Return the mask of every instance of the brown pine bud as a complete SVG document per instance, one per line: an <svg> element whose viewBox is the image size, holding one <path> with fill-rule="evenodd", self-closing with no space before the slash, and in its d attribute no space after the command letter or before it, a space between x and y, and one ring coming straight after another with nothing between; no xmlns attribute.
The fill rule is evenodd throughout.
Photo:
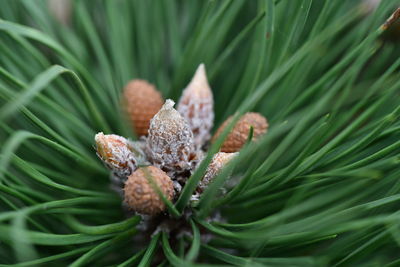
<svg viewBox="0 0 400 267"><path fill-rule="evenodd" d="M400 8L397 8L397 9L386 21L381 27L381 28L384 32L383 37L386 40L395 41L399 41L400 39Z"/></svg>
<svg viewBox="0 0 400 267"><path fill-rule="evenodd" d="M193 156L194 150L193 135L185 119L173 108L174 102L168 99L157 114L153 118L150 123L149 134L147 141L147 152L154 165L160 168L169 171L190 169L190 161Z"/></svg>
<svg viewBox="0 0 400 267"><path fill-rule="evenodd" d="M95 135L96 148L98 156L113 173L119 177L122 178L126 177L136 170L137 163L133 153L130 148L130 142L123 137L113 134L109 135L105 135L101 132Z"/></svg>
<svg viewBox="0 0 400 267"><path fill-rule="evenodd" d="M184 90L179 102L177 109L180 113L187 121L193 133L195 145L199 148L210 139L210 131L213 125L214 116L213 105L213 95L208 82L204 64L200 64L194 76L188 86Z"/></svg>
<svg viewBox="0 0 400 267"><path fill-rule="evenodd" d="M227 137L222 145L221 150L223 152L236 152L240 150L242 146L247 142L248 136L250 132L250 128L253 127L253 140L255 141L259 137L267 132L268 127L268 123L265 117L258 113L250 112L245 114L241 117ZM215 141L225 128L231 121L232 117L229 117L220 127L217 131L212 140Z"/></svg>
<svg viewBox="0 0 400 267"><path fill-rule="evenodd" d="M211 162L208 167L204 176L200 182L198 188L201 193L205 189L218 174L227 163L237 155L238 155L238 152L234 153L230 153L218 152L219 153L215 154Z"/></svg>
<svg viewBox="0 0 400 267"><path fill-rule="evenodd" d="M163 99L161 95L154 86L146 81L137 79L131 81L125 86L123 95L125 108L133 125L135 132L139 136L147 135L150 121L153 116L159 111L163 103Z"/></svg>
<svg viewBox="0 0 400 267"><path fill-rule="evenodd" d="M173 182L167 174L155 166L141 167L129 176L124 188L125 201L130 208L141 214L152 215L165 211L166 207L155 187L156 184L162 193L168 200L172 201L174 194Z"/></svg>

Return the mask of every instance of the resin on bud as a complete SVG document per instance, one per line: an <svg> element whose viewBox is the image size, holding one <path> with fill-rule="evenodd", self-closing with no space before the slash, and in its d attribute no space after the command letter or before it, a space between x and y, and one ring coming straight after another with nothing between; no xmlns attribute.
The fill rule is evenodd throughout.
<svg viewBox="0 0 400 267"><path fill-rule="evenodd" d="M177 171L186 170L191 168L190 162L194 156L195 149L193 139L193 134L187 122L173 107L175 103L171 100L168 99L157 114L153 118L150 123L149 134L147 141L147 152L154 165L167 171Z"/></svg>
<svg viewBox="0 0 400 267"><path fill-rule="evenodd" d="M238 155L238 152L234 153L228 153L220 152L216 154L215 154L211 162L208 167L204 176L200 182L198 188L200 192L204 191L204 190L212 181L219 173L226 164L236 156Z"/></svg>
<svg viewBox="0 0 400 267"><path fill-rule="evenodd" d="M121 178L125 178L137 169L137 162L130 148L130 144L129 140L125 139L124 137L112 134L110 135L105 135L101 132L97 134L96 133L95 138L97 155L112 172L117 176Z"/></svg>
<svg viewBox="0 0 400 267"><path fill-rule="evenodd" d="M184 90L178 104L177 109L180 113L187 121L193 133L195 145L200 148L204 144L210 139L210 131L213 126L214 115L213 106L213 95L207 79L206 72L204 64L200 64L192 80Z"/></svg>

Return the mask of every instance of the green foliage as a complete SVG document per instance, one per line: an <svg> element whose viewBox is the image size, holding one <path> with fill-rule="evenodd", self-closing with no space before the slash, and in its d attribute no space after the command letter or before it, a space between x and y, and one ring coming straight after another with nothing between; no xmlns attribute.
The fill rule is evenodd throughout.
<svg viewBox="0 0 400 267"><path fill-rule="evenodd" d="M400 228L400 120L399 44L385 41L379 27L396 8L396 1L384 1L373 13L361 8L360 1L302 0L219 0L201 1L77 0L72 2L70 24L66 25L56 20L47 7L47 1L3 1L0 5L0 263L5 265L32 266L126 266L175 265L188 266L201 264L261 266L395 266L399 264ZM169 203L169 209L178 217L192 204L193 214L187 219L190 233L172 241L164 231L156 234L149 240L138 243L135 239L140 218L136 216L128 218L122 212L120 198L110 190L108 172L95 156L93 136L100 131L135 137L121 112L119 96L125 83L134 78L146 79L156 84L165 97L177 99L200 62L205 62L215 97L216 127L231 114L236 119L249 110L260 112L268 118L270 126L268 134L256 143L250 142L206 190L198 202L190 204L189 199L223 137L213 145L207 158L186 185L174 206ZM222 220L208 220L217 212L221 212ZM221 186L227 187L227 193L221 194Z"/></svg>

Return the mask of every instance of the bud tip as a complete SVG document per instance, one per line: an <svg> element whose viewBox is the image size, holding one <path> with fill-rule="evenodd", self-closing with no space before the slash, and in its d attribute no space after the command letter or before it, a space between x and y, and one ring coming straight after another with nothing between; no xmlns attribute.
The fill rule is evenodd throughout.
<svg viewBox="0 0 400 267"><path fill-rule="evenodd" d="M167 99L164 104L162 108L164 110L169 110L173 108L175 104L175 102L173 100L169 99Z"/></svg>

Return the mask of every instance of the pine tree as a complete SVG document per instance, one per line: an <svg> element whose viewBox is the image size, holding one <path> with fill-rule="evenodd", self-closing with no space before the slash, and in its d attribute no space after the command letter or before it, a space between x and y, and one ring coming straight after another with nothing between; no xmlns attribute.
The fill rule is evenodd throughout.
<svg viewBox="0 0 400 267"><path fill-rule="evenodd" d="M124 0L36 0L2 0L0 4L0 264L24 266L163 266L229 265L250 266L398 266L400 239L400 104L400 34L399 3L395 0L376 1L358 0L230 0L188 1ZM198 139L207 141L203 155L188 155L188 161L196 160L194 165L186 164L179 173L157 169L168 183L173 180L175 193L165 197L160 179L146 176L146 160L135 162L155 192L146 187L164 212L155 216L142 215L128 209L123 199L110 188L110 172L96 155L95 135L100 132L124 136L134 144L146 144L134 131L121 99L125 86L133 79L146 80L157 88L165 99L172 99L177 103L201 62L206 67L209 85L212 91L214 112L211 134ZM215 172L209 170L224 140L246 112L257 112L268 119L268 131L259 137L254 127L246 128L248 136L240 151ZM208 140L228 117L231 122L218 137ZM204 183L203 176L211 173L216 176Z"/></svg>

